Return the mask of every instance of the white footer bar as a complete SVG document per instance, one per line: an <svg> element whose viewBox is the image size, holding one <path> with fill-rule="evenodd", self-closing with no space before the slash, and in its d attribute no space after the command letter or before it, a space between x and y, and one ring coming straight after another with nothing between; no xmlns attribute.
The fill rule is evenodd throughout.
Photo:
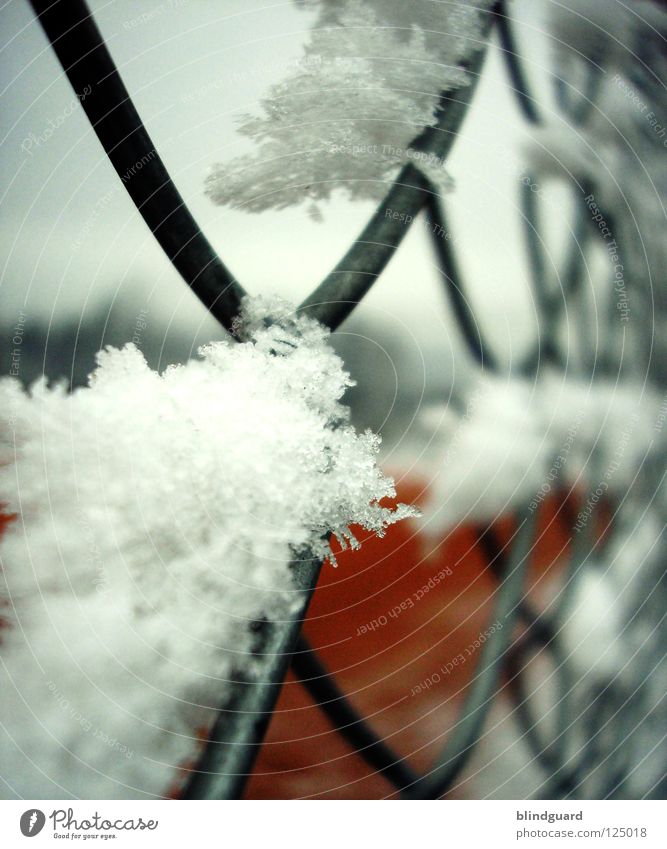
<svg viewBox="0 0 667 849"><path fill-rule="evenodd" d="M640 801L586 802L447 801L433 802L304 801L300 802L268 801L212 802L152 801L7 801L0 803L0 847L20 847L52 845L174 846L190 849L210 846L273 849L287 845L292 849L363 849L466 846L496 848L503 847L566 846L667 847L667 802Z"/></svg>

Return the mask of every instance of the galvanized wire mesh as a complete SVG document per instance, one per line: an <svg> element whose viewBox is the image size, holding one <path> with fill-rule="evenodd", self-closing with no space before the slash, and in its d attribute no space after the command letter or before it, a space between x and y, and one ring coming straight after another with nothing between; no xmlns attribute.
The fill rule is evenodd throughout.
<svg viewBox="0 0 667 849"><path fill-rule="evenodd" d="M637 775L637 729L649 708L641 677L636 688L616 680L600 681L581 692L580 679L562 643L563 611L579 574L599 544L592 533L580 535L570 549L569 589L557 610L548 613L534 608L525 598L525 571L536 542L536 513L527 508L519 512L511 545L503 547L493 528L480 529L480 543L498 583L494 617L507 624L486 642L459 718L441 753L427 774L417 774L354 710L300 632L322 566L304 551L292 568L303 602L292 622L257 624L257 657L263 660L259 681L238 679L232 700L223 705L200 762L194 767L184 793L187 798L232 798L241 797L289 665L356 751L406 798L435 799L447 794L464 770L474 752L503 678L513 703L513 717L544 779L539 794L546 798L661 795L665 779L649 787ZM134 107L84 1L31 2L75 91L82 91L94 81L93 93L81 103L119 176L132 163L152 154L140 177L125 185L142 216L188 285L226 328L230 329L245 291L203 237L170 179ZM413 221L423 209L441 232L450 230L445 202L421 171L409 164L404 167L359 238L338 265L299 307L333 329L340 325L378 279L407 232L406 217ZM529 268L540 321L540 336L519 371L537 380L546 363L561 369L567 356L559 346L558 331L563 309L576 301L581 291L587 253L595 237L583 199L597 188L585 180L578 186L571 242L560 277L562 287L554 292L547 284L538 199L529 180L522 182L520 200ZM483 369L499 373L501 359L489 346L472 311L452 242L433 236L433 246L454 319L472 358ZM537 126L541 117L519 57L505 3L499 1L487 21L487 31L495 28L511 85L525 120ZM416 138L413 147L446 159L474 93L474 85L442 95L438 122ZM542 651L549 656L557 683L553 706L554 732L547 738L538 719L545 704L536 705L526 673L531 656ZM581 123L594 105L600 74L592 67L586 92L576 101L562 84L557 87L560 106L573 126ZM614 373L617 351L611 346L600 363L585 347L581 357L582 368ZM664 594L662 590L652 597L657 634L664 632ZM468 70L475 81L482 72L484 49L478 51ZM565 500L561 517L571 530L575 519ZM387 207L406 214L400 222L385 215ZM661 749L649 755L667 767L667 758Z"/></svg>

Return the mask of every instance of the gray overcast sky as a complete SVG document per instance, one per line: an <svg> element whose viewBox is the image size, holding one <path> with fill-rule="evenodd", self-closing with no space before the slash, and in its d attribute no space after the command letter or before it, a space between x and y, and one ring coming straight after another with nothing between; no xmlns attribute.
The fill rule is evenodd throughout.
<svg viewBox="0 0 667 849"><path fill-rule="evenodd" d="M252 215L214 207L202 191L208 166L241 151L245 142L234 132L235 115L254 110L269 84L281 76L286 62L298 56L312 17L289 2L268 5L250 0L95 1L90 4L131 95L165 162L192 211L227 264L250 292L278 292L297 300L305 295L337 260L362 227L372 207L337 200L327 207L324 223L311 222L303 208ZM6 315L23 308L28 315L75 314L113 293L143 303L154 290L150 308L192 322L201 317L200 308L171 269L125 194L80 108L71 109L73 94L25 0L11 0L2 8L2 174L2 302ZM457 189L452 199L453 218L472 292L481 315L498 341L516 347L530 330L532 309L524 280L517 201L517 180L510 163L519 160L519 143L524 132L495 51L488 59L483 81L450 162ZM430 267L431 254L423 232L416 227L369 298L364 310L409 323L413 332L442 333L441 296ZM21 146L30 133L42 134L50 121L63 122L48 141L27 152ZM533 11L524 0L527 44L533 48L531 61L549 61L535 46ZM104 199L104 213L94 213L99 200Z"/></svg>

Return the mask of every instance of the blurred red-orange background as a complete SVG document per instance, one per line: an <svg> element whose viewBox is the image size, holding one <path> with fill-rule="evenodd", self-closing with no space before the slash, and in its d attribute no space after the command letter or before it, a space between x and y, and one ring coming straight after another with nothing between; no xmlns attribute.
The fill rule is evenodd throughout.
<svg viewBox="0 0 667 849"><path fill-rule="evenodd" d="M476 649L466 662L453 667L447 674L434 674L473 643L493 622L494 599L498 584L478 544L478 530L466 525L455 530L439 543L427 540L410 521L391 526L384 539L364 538L361 549L337 554L338 567L324 566L305 626L305 634L356 708L369 719L376 731L417 770L428 769L456 719L482 651ZM395 794L392 785L366 765L337 732L291 673L284 687L245 796L249 798L386 798ZM561 502L543 503L525 594L539 605L553 593L569 537L562 519ZM419 504L424 500L425 486L416 480L399 484L398 501ZM514 526L509 518L493 526L503 543L510 539ZM445 575L423 597L419 592L430 576ZM465 784L461 784L454 794L466 797Z"/></svg>

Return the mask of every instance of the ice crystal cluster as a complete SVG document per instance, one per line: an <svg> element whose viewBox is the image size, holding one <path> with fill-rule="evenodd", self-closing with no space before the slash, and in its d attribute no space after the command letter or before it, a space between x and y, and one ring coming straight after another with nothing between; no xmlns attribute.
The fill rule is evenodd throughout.
<svg viewBox="0 0 667 849"><path fill-rule="evenodd" d="M262 102L260 115L244 115L239 122L239 132L256 143L254 152L214 166L207 180L207 193L215 203L257 212L268 208L282 208L310 200L313 210L339 188L352 199L382 199L388 183L406 161L414 159L419 166L419 155L411 150L411 143L425 126L434 124L440 94L469 84L469 75L461 64L483 45L482 15L492 4L491 1L434 3L434 2L405 3L400 0L317 0L305 5L316 8L319 12L300 63L283 81L273 85ZM432 172L445 173L435 184L448 183L444 166L440 161L426 163Z"/></svg>
<svg viewBox="0 0 667 849"><path fill-rule="evenodd" d="M11 378L0 383L3 416L0 438L0 495L6 513L15 514L0 540L2 575L0 601L6 626L0 630L2 713L0 751L6 794L27 797L135 797L165 794L180 765L196 756L196 735L207 728L239 669L252 676L253 622L263 618L278 620L290 616L296 596L288 563L307 549L323 557L328 531L348 538L351 521L379 533L410 510L384 508L377 502L395 491L376 465L377 436L355 433L339 400L351 380L327 342L328 331L309 318L295 316L280 302L248 301L238 332L245 341L212 344L201 349L201 358L159 374L150 370L135 346L101 352L89 386L70 394L39 382L27 393Z"/></svg>

